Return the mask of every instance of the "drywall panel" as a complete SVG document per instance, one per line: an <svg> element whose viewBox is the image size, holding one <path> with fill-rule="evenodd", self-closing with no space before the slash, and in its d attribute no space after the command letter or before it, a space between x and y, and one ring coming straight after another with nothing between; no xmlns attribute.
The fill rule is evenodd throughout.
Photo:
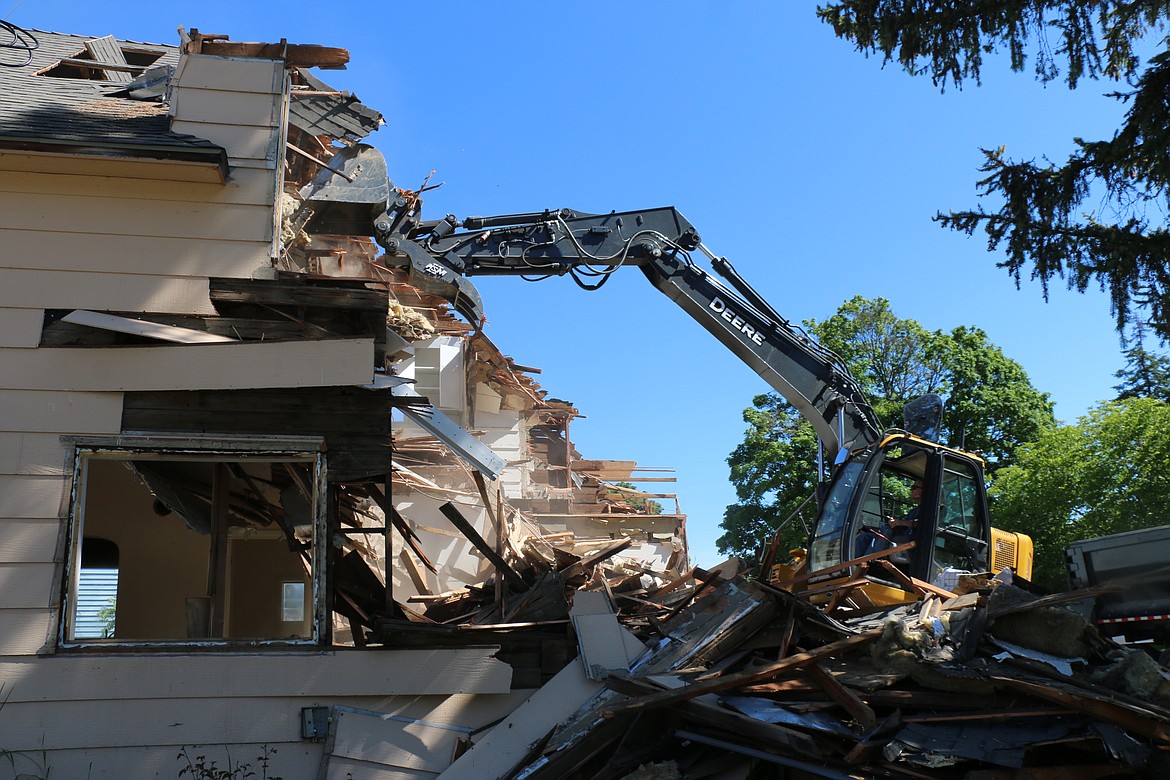
<svg viewBox="0 0 1170 780"><path fill-rule="evenodd" d="M40 518L0 518L0 565L19 563L52 563L62 523L58 519ZM4 595L0 593L0 602L5 602Z"/></svg>
<svg viewBox="0 0 1170 780"><path fill-rule="evenodd" d="M10 675L8 663L18 656L30 656L42 650L47 646L52 628L53 611L48 609L0 609L0 682L9 683L18 679Z"/></svg>
<svg viewBox="0 0 1170 780"><path fill-rule="evenodd" d="M261 171L249 170L234 172L227 183L199 183L175 181L145 181L140 178L111 175L99 176L78 174L76 167L63 169L53 172L40 172L40 166L30 166L30 170L21 172L19 176L0 175L0 191L33 195L69 195L81 192L100 194L103 199L137 200L148 199L202 203L228 203L272 206L273 200L274 176ZM6 164L13 155L0 155L0 171L5 170ZM44 164L47 158L30 156L29 160Z"/></svg>
<svg viewBox="0 0 1170 780"><path fill-rule="evenodd" d="M39 309L0 308L0 347L13 347L32 348L38 345L43 324L44 312Z"/></svg>
<svg viewBox="0 0 1170 780"><path fill-rule="evenodd" d="M116 433L120 431L122 411L122 392L87 393L60 391L6 389L0 379L0 431L20 433L37 432L55 434L65 433L84 434ZM53 467L56 463L48 439L44 437L31 437L27 440L22 436L18 441L12 436L0 440L4 453L5 473L25 473L20 464L29 464L28 473L43 473L35 466L43 461L46 466ZM10 471L8 465L14 460L17 468ZM12 447L21 448L14 458ZM27 457L24 448L29 447Z"/></svg>
<svg viewBox="0 0 1170 780"><path fill-rule="evenodd" d="M188 239L145 236L120 236L113 240L110 236L52 231L20 230L3 233L5 251L4 266L8 268L37 269L49 271L61 268L62 258L69 258L70 272L75 280L82 281L88 278L75 272L93 272L200 277L216 276L247 278L260 269L271 269L267 242L222 240L201 242Z"/></svg>
<svg viewBox="0 0 1170 780"><path fill-rule="evenodd" d="M262 652L247 654L208 653L187 655L64 655L48 658L4 661L0 673L24 681L10 693L9 702L96 702L181 697L189 699L254 698L273 696L320 698L324 697L427 696L508 693L511 680L511 666L494 658L497 647L458 648L454 649L302 652Z"/></svg>
<svg viewBox="0 0 1170 780"><path fill-rule="evenodd" d="M373 343L371 339L338 339L322 341L292 342L264 342L126 347L59 348L34 350L0 349L0 387L31 390L54 389L97 391L124 390L194 390L359 385L373 381Z"/></svg>
<svg viewBox="0 0 1170 780"><path fill-rule="evenodd" d="M0 518L57 518L65 496L67 481L60 477L19 475L0 475Z"/></svg>
<svg viewBox="0 0 1170 780"><path fill-rule="evenodd" d="M9 266L3 269L4 284L0 286L0 307L33 308L78 308L106 311L216 314L209 298L207 279L118 274L78 273L71 271L27 270ZM7 236L0 230L0 242L7 241Z"/></svg>
<svg viewBox="0 0 1170 780"><path fill-rule="evenodd" d="M141 235L188 238L203 241L223 239L265 241L271 238L272 207L264 205L186 202L169 200L96 198L90 193L65 194L0 192L0 229L13 230L25 229L94 234L96 242L100 236L126 236Z"/></svg>
<svg viewBox="0 0 1170 780"><path fill-rule="evenodd" d="M0 609L16 609L49 608L52 588L56 573L55 564L50 563L0 563Z"/></svg>

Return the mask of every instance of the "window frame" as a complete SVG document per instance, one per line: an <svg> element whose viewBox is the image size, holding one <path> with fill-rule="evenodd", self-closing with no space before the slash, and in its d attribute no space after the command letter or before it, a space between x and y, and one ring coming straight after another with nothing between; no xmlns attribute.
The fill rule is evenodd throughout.
<svg viewBox="0 0 1170 780"><path fill-rule="evenodd" d="M328 541L332 529L324 438L318 437L274 436L255 437L199 435L173 436L127 435L112 437L61 436L70 453L65 472L70 475L70 485L60 515L62 530L59 536L57 560L62 561L57 586L61 591L53 594L57 624L53 630L57 651L110 653L140 650L184 652L192 649L257 650L267 648L286 650L299 648L317 650L331 643L332 629L327 587ZM191 638L135 640L71 638L77 579L81 564L80 553L85 533L86 464L95 458L106 460L130 460L144 456L164 460L169 456L213 462L296 458L309 464L314 494L310 604L311 628L308 637L293 639Z"/></svg>

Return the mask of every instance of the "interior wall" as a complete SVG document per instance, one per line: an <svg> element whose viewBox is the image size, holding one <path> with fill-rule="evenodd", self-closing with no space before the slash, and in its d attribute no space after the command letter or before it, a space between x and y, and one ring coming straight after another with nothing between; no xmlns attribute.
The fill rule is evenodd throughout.
<svg viewBox="0 0 1170 780"><path fill-rule="evenodd" d="M186 598L206 596L210 537L191 531L175 513L160 518L153 510L153 496L122 462L90 458L87 465L86 496L83 535L108 539L119 547L119 581L114 638L121 640L186 638Z"/></svg>
<svg viewBox="0 0 1170 780"><path fill-rule="evenodd" d="M312 615L312 584L301 556L291 551L283 538L239 538L231 540L229 549L228 604L225 631L230 638L303 639L311 637ZM289 581L301 582L306 588L303 604L304 618L298 622L281 621L282 584Z"/></svg>

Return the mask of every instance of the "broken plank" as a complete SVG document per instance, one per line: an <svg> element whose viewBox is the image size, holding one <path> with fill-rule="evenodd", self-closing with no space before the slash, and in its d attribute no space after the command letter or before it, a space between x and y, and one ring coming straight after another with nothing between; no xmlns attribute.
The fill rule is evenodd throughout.
<svg viewBox="0 0 1170 780"><path fill-rule="evenodd" d="M464 535L503 575L513 587L520 591L526 590L528 586L520 576L512 568L483 538L451 502L447 502L439 507L440 512L457 528L461 531Z"/></svg>
<svg viewBox="0 0 1170 780"><path fill-rule="evenodd" d="M800 669L813 661L834 656L873 641L880 635L881 629L845 638L806 652L795 654L757 670L742 672L688 685L682 688L656 693L612 705L601 712L604 716L609 717L628 711L645 709L673 704L691 699L700 695L768 681L790 670Z"/></svg>
<svg viewBox="0 0 1170 780"><path fill-rule="evenodd" d="M819 758L821 753L815 741L808 735L793 729L754 718L705 702L689 700L680 702L678 708L690 720L721 728L749 739L767 744L776 744L811 758ZM658 692L655 687L644 680L633 678L610 677L605 680L606 687L629 696L641 696L652 695Z"/></svg>
<svg viewBox="0 0 1170 780"><path fill-rule="evenodd" d="M134 78L125 69L128 64L123 52L113 35L84 41L84 47L92 59L86 66L102 71L107 81L122 83L128 83Z"/></svg>
<svg viewBox="0 0 1170 780"><path fill-rule="evenodd" d="M807 675L834 700L844 708L867 733L877 727L877 718L873 710L867 705L852 691L845 686L818 663L813 663L804 668Z"/></svg>

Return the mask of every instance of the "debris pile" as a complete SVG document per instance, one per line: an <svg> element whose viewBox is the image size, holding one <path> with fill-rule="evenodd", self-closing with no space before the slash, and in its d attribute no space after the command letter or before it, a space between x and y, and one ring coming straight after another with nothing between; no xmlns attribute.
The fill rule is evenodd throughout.
<svg viewBox="0 0 1170 780"><path fill-rule="evenodd" d="M602 653L596 623L576 623L582 663L569 669L601 681L581 695L574 711L527 746L501 776L524 778L707 777L717 767L721 777L854 777L1033 778L1165 777L1170 765L1170 673L1141 651L1122 648L1100 636L1066 605L1071 595L1036 596L1007 582L986 577L961 579L955 594L928 594L918 601L884 609L825 612L805 595L814 585L795 593L733 575L726 568L703 579L711 586L689 606L659 620L633 621L618 613L621 624L642 634L645 648L624 667L617 639ZM493 774L493 757L504 754L502 734L490 734L441 777L462 778L474 766ZM601 675L596 657L610 663Z"/></svg>

